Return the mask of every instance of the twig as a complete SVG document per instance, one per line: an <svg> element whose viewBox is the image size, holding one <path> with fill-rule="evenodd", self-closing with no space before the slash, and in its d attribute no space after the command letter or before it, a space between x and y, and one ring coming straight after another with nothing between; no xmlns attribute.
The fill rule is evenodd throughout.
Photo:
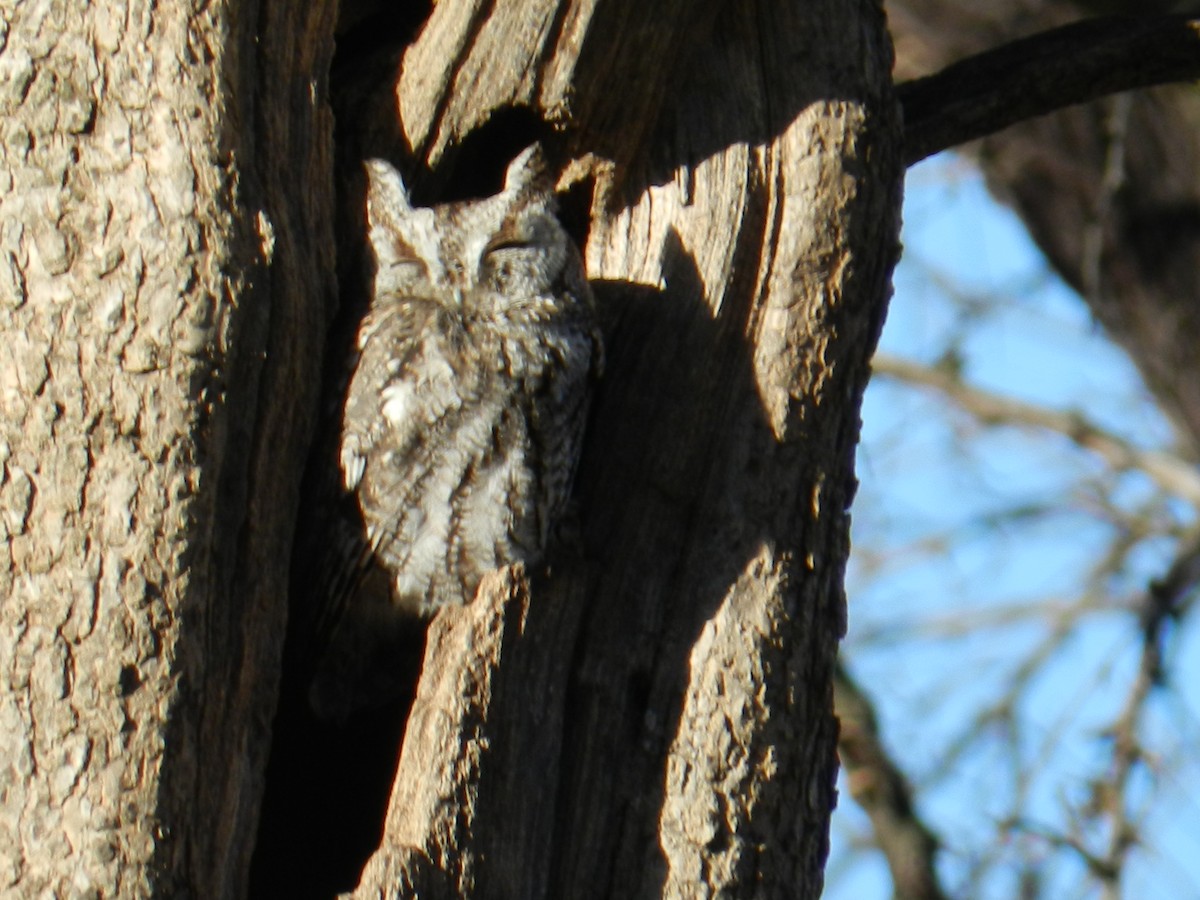
<svg viewBox="0 0 1200 900"><path fill-rule="evenodd" d="M1169 453L1137 448L1076 412L1059 412L998 395L963 384L958 374L878 353L871 364L874 372L940 391L984 423L1035 427L1062 434L1081 447L1094 452L1116 468L1142 471L1168 493L1200 507L1200 473L1192 465Z"/></svg>
<svg viewBox="0 0 1200 900"><path fill-rule="evenodd" d="M1152 690L1163 682L1163 638L1167 624L1179 618L1186 609L1188 599L1200 581L1200 535L1193 535L1192 539L1183 546L1163 578L1153 582L1143 596L1138 609L1142 624L1142 649L1138 672L1122 710L1109 732L1113 745L1113 768L1108 778L1093 785L1091 809L1109 818L1109 837L1101 867L1092 867L1104 885L1105 896L1119 897L1120 878L1126 852L1137 841L1137 828L1130 820L1125 806L1126 790L1131 774L1144 757L1137 730L1141 713Z"/></svg>

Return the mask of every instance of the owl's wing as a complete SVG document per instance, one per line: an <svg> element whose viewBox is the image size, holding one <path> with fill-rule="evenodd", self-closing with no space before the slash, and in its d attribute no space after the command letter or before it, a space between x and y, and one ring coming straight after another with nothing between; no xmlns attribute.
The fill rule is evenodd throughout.
<svg viewBox="0 0 1200 900"><path fill-rule="evenodd" d="M454 353L453 327L433 304L408 300L371 314L365 319L359 334L359 358L347 393L339 458L345 490L359 490L369 467L396 466L435 424L462 404L460 375Z"/></svg>
<svg viewBox="0 0 1200 900"><path fill-rule="evenodd" d="M347 393L338 458L346 502L342 517L353 533L353 546L345 547L337 564L344 570L331 573L332 601L342 607L355 590L364 572L387 555L396 540L412 540L420 524L421 506L415 499L422 481L437 464L435 449L443 443L467 397L477 391L479 372L464 360L458 324L435 303L410 298L374 311L365 318L359 333L357 363Z"/></svg>
<svg viewBox="0 0 1200 900"><path fill-rule="evenodd" d="M532 410L533 425L543 452L542 481L543 501L548 521L553 524L559 520L569 500L579 461L583 434L591 403L594 385L603 369L603 343L598 329L589 321L571 322L547 337L547 344L556 361L550 368Z"/></svg>
<svg viewBox="0 0 1200 900"><path fill-rule="evenodd" d="M382 516L372 488L385 466L394 468L421 438L423 424L451 402L445 395L454 372L436 364L426 359L437 347L427 339L438 312L427 303L398 302L375 309L364 318L357 335L357 349L344 403L340 441L335 449L341 484L330 487L332 495L323 506L322 543L312 549L316 557L309 562L316 570L310 589L314 595L311 657L319 657L352 599L368 589L379 597L361 597L354 602L376 605L389 603L385 579L366 578L378 565L376 556L381 545L391 540L396 530ZM397 495L388 501L393 509L402 509L406 498Z"/></svg>

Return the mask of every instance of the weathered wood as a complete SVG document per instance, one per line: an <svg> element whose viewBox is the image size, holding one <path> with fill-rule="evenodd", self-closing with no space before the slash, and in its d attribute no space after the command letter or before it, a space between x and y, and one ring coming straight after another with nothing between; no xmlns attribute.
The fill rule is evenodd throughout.
<svg viewBox="0 0 1200 900"><path fill-rule="evenodd" d="M818 895L833 783L830 665L842 619L841 581L858 404L895 254L899 161L882 18L875 4L563 4L442 0L403 62L398 156L423 162L430 191L453 171L462 141L522 104L559 155L591 159L597 187L586 253L608 324L611 357L579 483L579 524L544 570L500 573L474 604L436 621L384 842L363 881L362 893L489 897L800 896ZM238 897L251 850L279 661L287 548L316 400L321 335L332 306L331 122L322 97L333 29L331 6L59 6L29 2L5 17L0 280L3 556L0 568L0 713L4 790L0 882L16 894Z"/></svg>
<svg viewBox="0 0 1200 900"><path fill-rule="evenodd" d="M466 0L458 3L438 3L416 42L405 55L396 93L404 138L416 156L435 166L444 153L487 122L498 110L525 106L551 125L568 131L576 156L585 149L625 163L628 152L648 149L650 134L671 91L689 70L687 64L709 32L721 3L716 0L664 0L653 4L599 3L589 0Z"/></svg>
<svg viewBox="0 0 1200 900"><path fill-rule="evenodd" d="M627 7L607 53L640 66L613 65L602 85L580 77L600 11L564 3L557 17L543 3L518 22L503 1L484 13L470 4L441 3L404 60L398 105L413 154L438 168L434 183L453 176L453 143L511 104L526 104L565 131L561 144L577 155L592 153L597 181L585 257L607 324L609 365L592 422L578 487L582 562L556 557L526 598L520 580L494 580L467 610L441 614L412 716L383 841L354 896L493 897L819 896L833 793L832 659L845 615L841 590L859 406L896 252L900 156L882 17L874 4L725 4L712 21L682 25L680 43L661 59L641 59L643 48L667 50L656 14ZM612 104L624 98L651 117L634 122L604 117L598 91Z"/></svg>

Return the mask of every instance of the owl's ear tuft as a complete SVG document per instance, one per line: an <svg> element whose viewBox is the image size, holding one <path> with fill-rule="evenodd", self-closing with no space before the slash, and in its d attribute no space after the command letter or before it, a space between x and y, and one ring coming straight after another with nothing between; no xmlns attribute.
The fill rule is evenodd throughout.
<svg viewBox="0 0 1200 900"><path fill-rule="evenodd" d="M411 210L407 189L398 170L389 163L381 159L365 160L364 167L368 180L367 209L369 222L377 224L385 210Z"/></svg>
<svg viewBox="0 0 1200 900"><path fill-rule="evenodd" d="M551 194L553 190L553 182L547 161L540 145L536 143L523 150L509 165L506 171L504 187L504 194L513 197L540 194Z"/></svg>

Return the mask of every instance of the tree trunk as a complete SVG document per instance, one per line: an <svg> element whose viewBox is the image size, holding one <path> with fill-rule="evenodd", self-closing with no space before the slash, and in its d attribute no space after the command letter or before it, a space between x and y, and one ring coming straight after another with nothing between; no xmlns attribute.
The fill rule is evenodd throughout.
<svg viewBox="0 0 1200 900"><path fill-rule="evenodd" d="M422 682L410 718L383 840L354 896L492 897L819 896L834 778L830 669L844 617L842 587L859 402L896 252L899 151L889 88L890 58L879 10L870 4L699 4L587 9L545 1L519 4L440 3L399 65L400 159L426 194L475 178L471 141L487 145L493 171L534 135L595 166L585 257L606 325L609 363L591 423L578 487L581 552L552 558L548 574L510 572L486 583L474 604L440 613L429 636ZM365 153L387 152L369 124L359 138ZM515 106L530 110L529 123L498 114ZM562 140L535 126L538 120L566 129Z"/></svg>
<svg viewBox="0 0 1200 900"><path fill-rule="evenodd" d="M421 201L478 188L529 140L542 138L590 209L574 209L605 324L609 355L578 482L578 534L542 568L497 572L473 603L434 620L381 845L365 870L358 895L474 897L819 896L833 793L832 660L844 620L842 586L859 404L897 250L900 154L883 17L873 2L592 4L547 0L441 0L401 58L384 51L334 72L344 168L373 153L407 163ZM0 884L13 895L219 897L244 895L280 662L287 560L334 288L331 123L324 96L333 29L329 5L168 4L127 10L108 0L71 9L26 2L7 12L0 87L5 119L0 369L4 418L0 590L4 805ZM354 82L400 63L368 96ZM407 6L398 19L363 18L417 31Z"/></svg>
<svg viewBox="0 0 1200 900"><path fill-rule="evenodd" d="M295 500L318 385L309 376L332 292L331 121L322 92L332 46L331 2L255 10L252 5L10 2L0 15L0 107L3 113L0 281L0 512L0 895L16 897L238 896L253 843L283 631L286 570Z"/></svg>

